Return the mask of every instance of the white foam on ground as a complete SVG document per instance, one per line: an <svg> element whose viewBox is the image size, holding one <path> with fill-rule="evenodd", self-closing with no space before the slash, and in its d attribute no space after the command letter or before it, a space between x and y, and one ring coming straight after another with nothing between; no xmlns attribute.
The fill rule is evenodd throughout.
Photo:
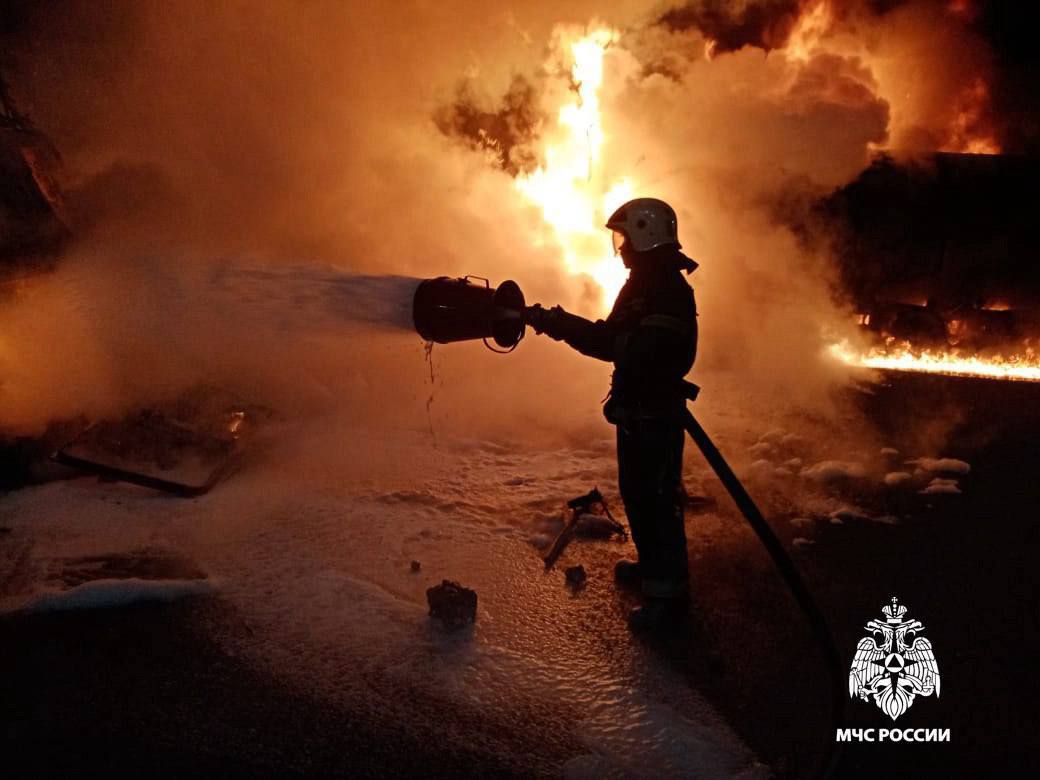
<svg viewBox="0 0 1040 780"><path fill-rule="evenodd" d="M859 479L866 476L866 470L863 465L857 462L852 462L832 460L825 460L803 469L801 475L816 482L825 483L843 479Z"/></svg>
<svg viewBox="0 0 1040 780"><path fill-rule="evenodd" d="M85 610L121 607L144 603L169 602L189 596L207 595L214 592L215 584L206 579L162 580L128 578L124 579L102 579L90 581L66 590L45 591L26 598L23 603L8 610L23 613L37 613L68 610Z"/></svg>
<svg viewBox="0 0 1040 780"><path fill-rule="evenodd" d="M890 487L898 487L906 485L912 482L913 478L912 474L903 471L887 472L883 479L884 484Z"/></svg>
<svg viewBox="0 0 1040 780"><path fill-rule="evenodd" d="M969 464L965 461L953 458L929 458L926 457L907 461L908 464L918 466L919 468L932 473L948 473L965 475L969 473L971 468Z"/></svg>
<svg viewBox="0 0 1040 780"><path fill-rule="evenodd" d="M934 478L920 493L925 495L944 494L960 494L961 492L956 479Z"/></svg>
<svg viewBox="0 0 1040 780"><path fill-rule="evenodd" d="M32 541L31 547L0 546L0 550L31 550L26 564L14 553L3 565L18 573L18 597L34 611L93 608L192 595L214 587L207 581L96 581L59 593L45 593L49 567L66 558L158 547L183 554L220 583L217 594L240 624L214 638L240 659L315 696L339 699L435 739L476 741L491 750L516 750L497 724L514 723L534 740L579 744L583 761L630 775L634 769L662 775L730 776L756 766L754 756L699 694L663 660L630 636L615 597L610 567L618 557L633 555L631 547L615 542L575 542L562 564L583 563L591 578L580 595L564 587L562 571L547 572L529 541L532 526L558 515L560 503L597 485L616 503L615 463L609 448L545 452L488 449L471 442L441 440L435 451L425 435L380 433L380 450L371 453L359 432L328 427L192 502L87 479L26 489L0 498L13 537ZM425 589L449 578L478 591L478 620L472 630L448 634L426 616ZM460 734L415 708L416 698L442 702L447 720L455 710L488 727ZM560 771L531 756L516 757L538 771ZM639 745L638 767L626 758ZM411 560L421 562L421 572L411 572Z"/></svg>

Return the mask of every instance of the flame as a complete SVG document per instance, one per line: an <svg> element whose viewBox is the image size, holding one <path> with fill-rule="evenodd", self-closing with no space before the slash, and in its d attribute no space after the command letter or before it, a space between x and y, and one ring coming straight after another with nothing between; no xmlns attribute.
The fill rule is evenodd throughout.
<svg viewBox="0 0 1040 780"><path fill-rule="evenodd" d="M614 209L635 196L639 185L628 176L610 179L603 169L601 158L607 137L600 97L604 86L606 53L620 39L617 30L594 24L579 33L561 33L562 53L570 71L572 90L546 135L541 156L543 163L531 172L517 176L513 184L522 198L539 208L548 230L545 241L560 249L563 266L571 274L589 276L600 289L602 304L611 302L627 278L627 271L613 252L603 224ZM839 18L830 0L806 0L782 51L795 68L806 64L816 56L831 51L873 62L868 49L861 46L849 52L849 40L830 35ZM990 98L987 81L981 75L966 83L951 108L946 142L940 150L981 154L998 154L1002 149L986 124ZM949 13L966 13L974 6L971 0L950 0ZM715 42L705 41L705 59L713 58Z"/></svg>
<svg viewBox="0 0 1040 780"><path fill-rule="evenodd" d="M914 111L908 74L901 71L891 71L864 38L850 39L848 35L829 35L837 28L840 33L840 17L831 0L802 0L799 14L788 35L782 51L788 62L797 67L807 65L816 55L835 54L845 58L853 58L865 64L873 77L880 79L880 83L867 85L889 104L893 114L889 129L899 126L903 112L912 115ZM949 101L949 112L938 151L974 154L1000 154L1002 149L992 127L990 86L985 74L977 74L965 81ZM946 12L967 24L976 20L979 9L975 0L949 0L945 6ZM714 53L714 42L708 40L705 51L706 58L710 60Z"/></svg>
<svg viewBox="0 0 1040 780"><path fill-rule="evenodd" d="M914 350L906 343L873 348L866 351L858 351L846 341L830 345L828 352L834 357L847 365L884 370L933 373L946 375L1020 381L1040 381L1040 358L1031 347L1024 347L1020 353L993 356L965 355L955 350L942 351Z"/></svg>
<svg viewBox="0 0 1040 780"><path fill-rule="evenodd" d="M589 274L601 289L604 303L613 300L628 275L619 258L615 257L604 224L610 213L635 195L635 186L628 177L614 182L606 182L598 165L606 136L603 126L599 95L603 82L603 62L607 48L618 38L615 31L606 27L595 29L570 43L571 75L575 86L573 99L561 107L557 120L558 137L546 144L544 151L544 164L531 173L518 177L514 184L526 199L540 208L557 244L562 248L565 267L573 274Z"/></svg>
<svg viewBox="0 0 1040 780"><path fill-rule="evenodd" d="M812 54L817 50L821 39L828 31L832 24L833 18L829 3L825 0L819 0L801 13L789 36L784 50L789 58L803 62L807 62Z"/></svg>
<svg viewBox="0 0 1040 780"><path fill-rule="evenodd" d="M990 99L989 89L985 80L981 77L977 77L964 88L958 98L955 108L956 112L950 128L950 137L942 151L947 151L974 154L998 154L1002 151L999 143L990 133L980 127L984 122Z"/></svg>

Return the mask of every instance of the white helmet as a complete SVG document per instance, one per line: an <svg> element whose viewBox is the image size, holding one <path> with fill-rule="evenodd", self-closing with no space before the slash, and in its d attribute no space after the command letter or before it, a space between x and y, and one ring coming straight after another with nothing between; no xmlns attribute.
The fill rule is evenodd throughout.
<svg viewBox="0 0 1040 780"><path fill-rule="evenodd" d="M612 230L615 253L619 252L624 244L637 252L644 252L662 246L673 246L681 248L677 235L677 219L675 211L664 201L653 198L638 198L626 202L613 213L606 223L606 227Z"/></svg>

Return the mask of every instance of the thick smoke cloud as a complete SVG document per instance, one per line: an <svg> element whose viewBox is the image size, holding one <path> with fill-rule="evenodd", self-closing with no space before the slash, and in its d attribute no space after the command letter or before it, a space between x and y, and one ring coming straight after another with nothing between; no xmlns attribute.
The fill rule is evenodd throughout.
<svg viewBox="0 0 1040 780"><path fill-rule="evenodd" d="M213 289L214 278L309 266L339 272L420 277L477 273L497 281L515 276L533 296L570 303L570 289L553 246L535 247L541 218L517 199L508 175L488 171L484 157L447 141L436 129L437 110L449 102L461 74L479 71L482 84L496 94L519 73L536 71L559 10L546 3L474 15L464 3L401 5L393 15L367 4L71 3L30 8L9 45L12 88L21 105L63 152L70 180L69 201L80 238L55 274L34 281L3 311L5 398L0 424L10 431L37 432L47 421L76 414L103 415L174 394L200 381L218 382L289 415L332 411L365 421L426 428L429 370L417 335L283 328L283 319L308 318L294 302L277 317L257 318L248 295ZM433 352L437 390L431 408L439 424L527 426L555 430L561 420L598 423L598 407L608 369L564 354L556 345L528 343L506 363L476 343ZM559 371L561 386L552 388L536 377ZM578 4L568 12L587 19L595 4ZM357 296L345 295L342 306L358 307Z"/></svg>
<svg viewBox="0 0 1040 780"><path fill-rule="evenodd" d="M476 88L472 82L461 82L455 101L439 109L435 115L436 126L443 134L465 139L473 149L485 151L504 171L513 176L523 173L530 173L537 167L538 159L532 147L539 128L548 119L539 109L539 94L535 85L522 76L516 75L498 105L485 109L480 106L481 97L474 93Z"/></svg>
<svg viewBox="0 0 1040 780"><path fill-rule="evenodd" d="M660 18L659 23L673 31L695 30L714 43L714 50L718 52L732 52L747 46L757 47L767 51L784 45L798 20L805 3L801 0L770 0L734 3L721 0L696 0L668 10Z"/></svg>
<svg viewBox="0 0 1040 780"><path fill-rule="evenodd" d="M824 34L819 42L828 51L866 56L879 83L881 94L895 107L888 145L902 151L1003 151L1013 153L1034 153L1040 140L1039 107L1035 87L1038 65L1032 30L1018 18L1019 10L1012 4L981 0L741 0L737 2L693 0L670 7L657 18L657 24L671 32L699 31L713 55L753 47L767 52L789 46L806 26ZM972 147L972 140L992 138L993 145Z"/></svg>
<svg viewBox="0 0 1040 780"><path fill-rule="evenodd" d="M540 2L474 10L470 2L377 4L348 3L109 2L22 3L18 22L4 27L11 87L22 106L63 152L70 177L69 204L80 239L54 274L36 281L0 313L6 395L0 426L32 431L61 416L110 414L181 391L200 381L219 382L290 414L337 413L371 423L426 427L429 373L418 338L406 333L334 328L335 318L315 320L306 296L284 293L305 278L342 295L322 298L321 310L357 306L363 291L336 283L347 274L405 277L472 274L519 281L529 298L601 315L586 280L569 276L539 210L518 196L513 177L543 162L539 143L573 86L568 73L545 67L556 26L604 23L622 32L605 59L603 177L633 177L643 192L677 204L685 249L703 264L693 279L702 313L701 370L724 369L786 401L819 404L833 376L819 359L820 329L843 319L828 297L828 259L807 254L775 216L779 206L807 202L850 180L867 164L872 145L939 146L949 135L951 100L986 62L986 47L969 25L927 3L836 5L815 46L796 58L780 51L797 29L797 3L691 4L669 10L647 3ZM597 407L610 370L531 337L510 358L499 358L475 343L433 350L437 384L432 410L438 424L479 431L606 435ZM255 286L262 278L283 309L255 307Z"/></svg>

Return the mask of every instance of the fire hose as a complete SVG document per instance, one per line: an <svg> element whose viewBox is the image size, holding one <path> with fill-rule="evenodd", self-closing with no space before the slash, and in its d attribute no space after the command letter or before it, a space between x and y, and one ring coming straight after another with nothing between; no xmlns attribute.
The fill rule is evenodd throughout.
<svg viewBox="0 0 1040 780"><path fill-rule="evenodd" d="M807 620L826 662L831 680L831 713L834 729L842 728L844 722L846 680L839 654L825 618L808 589L797 568L757 506L704 429L687 408L683 415L683 426L723 485L765 548L785 583ZM829 756L823 771L823 777L832 777L836 770L839 754L836 743L830 742ZM699 389L696 385L686 382L688 400L694 400Z"/></svg>
<svg viewBox="0 0 1040 780"><path fill-rule="evenodd" d="M465 277L457 279L439 277L423 281L417 288L413 303L413 319L417 331L426 341L442 343L480 339L493 351L512 351L523 337L525 330L524 318L525 302L523 293L515 282L508 281L493 289L488 280L481 277ZM846 681L839 654L824 616L814 600L799 571L757 506L706 432L689 410L684 409L683 426L725 488L763 545L802 612L823 655L831 678L832 694L831 707L833 724L836 729L843 725ZM829 751L823 771L824 778L834 776L840 751L835 742L829 741ZM685 396L691 402L697 397L699 387L684 381ZM501 349L492 348L487 339L492 339ZM484 285L473 284L469 279L479 279Z"/></svg>

